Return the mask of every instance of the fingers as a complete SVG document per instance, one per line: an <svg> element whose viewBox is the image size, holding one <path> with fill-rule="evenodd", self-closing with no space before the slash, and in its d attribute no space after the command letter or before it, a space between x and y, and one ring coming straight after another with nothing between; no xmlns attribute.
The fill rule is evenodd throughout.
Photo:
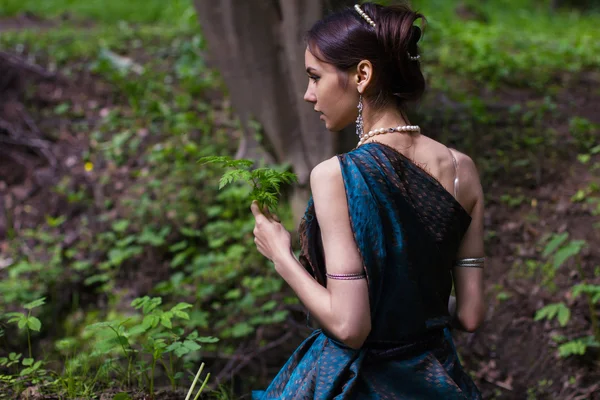
<svg viewBox="0 0 600 400"><path fill-rule="evenodd" d="M258 205L258 203L255 199L251 204L251 210L254 217L257 217L262 214Z"/></svg>
<svg viewBox="0 0 600 400"><path fill-rule="evenodd" d="M280 223L281 222L278 216L277 215L272 213L265 207L263 210L263 214L269 219Z"/></svg>
<svg viewBox="0 0 600 400"><path fill-rule="evenodd" d="M269 219L262 213L261 212L257 202L253 201L251 205L251 210L255 218L255 221L257 225L265 222Z"/></svg>
<svg viewBox="0 0 600 400"><path fill-rule="evenodd" d="M280 223L281 221L277 215L273 214L272 214L265 206L261 212L261 210L256 200L254 200L251 205L251 210L257 222L264 217L264 218L273 220Z"/></svg>

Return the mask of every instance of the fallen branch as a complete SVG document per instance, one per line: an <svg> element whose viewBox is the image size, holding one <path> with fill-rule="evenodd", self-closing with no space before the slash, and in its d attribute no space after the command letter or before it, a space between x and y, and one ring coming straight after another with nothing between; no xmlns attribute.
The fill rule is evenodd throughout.
<svg viewBox="0 0 600 400"><path fill-rule="evenodd" d="M56 73L51 72L40 66L33 64L31 64L22 58L6 52L4 51L0 51L0 60L2 60L16 68L21 68L33 73L45 79L53 79L61 81L66 82L66 79L60 75Z"/></svg>
<svg viewBox="0 0 600 400"><path fill-rule="evenodd" d="M587 388L581 389L580 389L575 393L569 397L568 398L567 400L585 400L590 399L590 395L596 393L600 388L600 384L595 384Z"/></svg>
<svg viewBox="0 0 600 400"><path fill-rule="evenodd" d="M20 136L19 133L13 125L1 119L0 120L0 129L4 130L11 137L16 137Z"/></svg>
<svg viewBox="0 0 600 400"><path fill-rule="evenodd" d="M34 166L26 158L20 155L13 152L7 151L6 149L0 148L0 154L2 154L11 159L22 166L23 167L27 169L31 168Z"/></svg>
<svg viewBox="0 0 600 400"><path fill-rule="evenodd" d="M237 349L233 356L227 363L224 368L220 371L216 378L217 383L220 383L223 378L226 374L228 370L230 370L235 362L240 358L239 353L242 348L243 348L243 344L241 344Z"/></svg>
<svg viewBox="0 0 600 400"><path fill-rule="evenodd" d="M31 132L35 134L37 136L41 138L42 134L37 125L33 119L27 112L22 109L19 112L23 120Z"/></svg>
<svg viewBox="0 0 600 400"><path fill-rule="evenodd" d="M50 143L41 139L0 136L0 143L22 146L34 149L35 151L39 153L46 158L52 167L56 166L57 161L50 149ZM4 129L1 125L0 127Z"/></svg>
<svg viewBox="0 0 600 400"><path fill-rule="evenodd" d="M293 336L293 332L289 332L283 336L279 339L268 344L262 347L249 357L243 362L241 362L231 371L230 375L235 375L250 362L261 354L269 350L277 347L288 341Z"/></svg>
<svg viewBox="0 0 600 400"><path fill-rule="evenodd" d="M503 389L507 391L513 391L513 390L512 386L502 381L493 381L486 378L481 379L491 384Z"/></svg>
<svg viewBox="0 0 600 400"><path fill-rule="evenodd" d="M293 337L295 331L290 331L278 339L266 345L255 350L247 355L241 355L237 358L233 357L219 373L216 379L217 383L221 382L225 377L234 375L256 358L263 353L267 351L275 348L283 344ZM233 366L236 361L240 361L234 368ZM242 346L235 352L238 353Z"/></svg>

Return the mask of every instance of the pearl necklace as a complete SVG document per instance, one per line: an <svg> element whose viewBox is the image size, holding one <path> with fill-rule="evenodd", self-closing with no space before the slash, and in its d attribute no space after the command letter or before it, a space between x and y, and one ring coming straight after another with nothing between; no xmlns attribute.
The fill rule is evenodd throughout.
<svg viewBox="0 0 600 400"><path fill-rule="evenodd" d="M381 128L369 131L367 134L363 134L359 139L359 141L356 147L358 147L364 143L367 140L374 136L387 133L396 132L420 132L420 127L415 125L398 125L400 126L389 128Z"/></svg>

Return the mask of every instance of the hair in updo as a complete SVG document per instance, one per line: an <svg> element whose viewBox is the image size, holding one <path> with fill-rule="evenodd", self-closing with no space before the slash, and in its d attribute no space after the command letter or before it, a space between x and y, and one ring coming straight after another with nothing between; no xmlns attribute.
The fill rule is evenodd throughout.
<svg viewBox="0 0 600 400"><path fill-rule="evenodd" d="M395 100L397 106L402 109L406 102L418 101L425 90L425 80L420 68L420 62L409 59L409 53L412 57L419 55L417 43L421 36L421 29L413 23L418 19L425 21L424 15L412 11L408 5L383 6L371 3L363 3L360 8L375 22L376 27L372 27L354 8L348 8L332 14L317 22L309 31L306 38L309 51L321 61L332 64L343 72L355 67L362 60L370 60L374 69L374 81L364 96L376 108L384 106Z"/></svg>

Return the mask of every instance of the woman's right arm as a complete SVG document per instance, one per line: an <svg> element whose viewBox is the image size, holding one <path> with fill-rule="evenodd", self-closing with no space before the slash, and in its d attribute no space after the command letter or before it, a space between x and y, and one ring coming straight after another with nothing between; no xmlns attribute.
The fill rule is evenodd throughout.
<svg viewBox="0 0 600 400"><path fill-rule="evenodd" d="M468 258L479 258L485 256L483 239L484 235L483 227L484 209L483 191L475 164L469 157L461 154L458 159L460 187L463 193L459 193L459 200L470 213L472 221L463 239L457 255L457 260ZM485 317L485 309L483 280L484 268L454 266L453 271L453 278L456 296L454 309L449 311L460 329L470 332L475 331L481 324ZM448 304L451 310L453 304Z"/></svg>

